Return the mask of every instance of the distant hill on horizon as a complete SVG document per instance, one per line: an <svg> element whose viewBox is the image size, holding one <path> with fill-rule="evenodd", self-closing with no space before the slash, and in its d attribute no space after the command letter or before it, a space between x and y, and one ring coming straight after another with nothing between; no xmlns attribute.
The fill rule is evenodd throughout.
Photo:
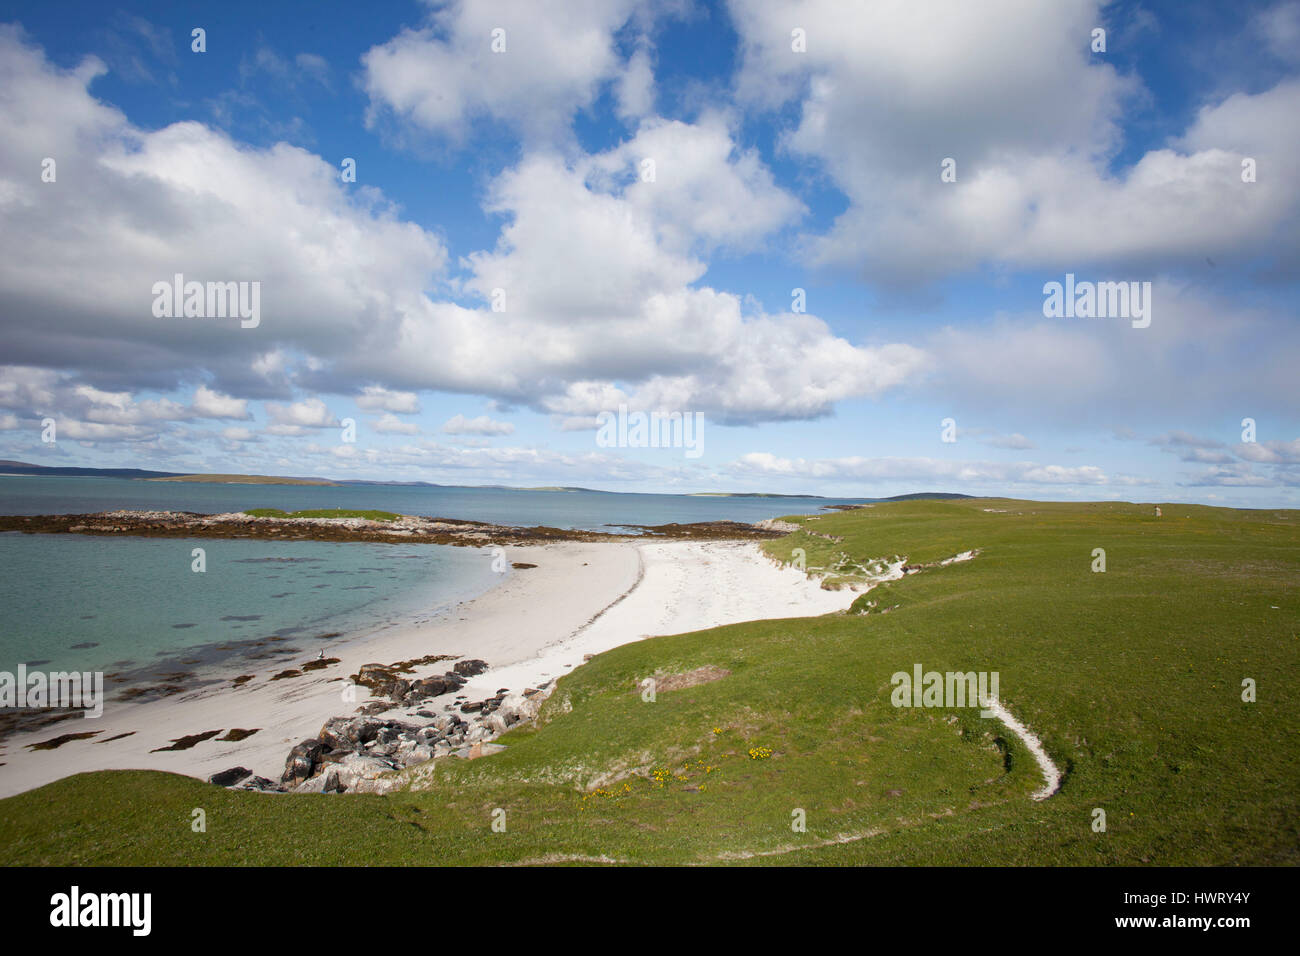
<svg viewBox="0 0 1300 956"><path fill-rule="evenodd" d="M486 485L449 485L417 480L407 481L247 475L232 474L171 472L131 468L103 468L68 466L48 466L12 460L0 460L0 475L67 477L107 477L165 482L263 484L329 486L454 487L523 491L576 492L611 494L621 493L573 486L523 487L496 484ZM966 499L974 496L959 493L937 492L921 492L882 498L864 497L848 497L840 499L861 502ZM718 497L780 499L806 498L813 499L827 499L826 495L752 492L698 492L687 494L692 497Z"/></svg>
<svg viewBox="0 0 1300 956"><path fill-rule="evenodd" d="M938 500L970 499L981 496L976 496L960 493L934 492L921 492L892 496L877 500L886 501Z"/></svg>
<svg viewBox="0 0 1300 956"><path fill-rule="evenodd" d="M114 477L136 479L144 479L176 476L178 473L129 468L100 468L65 466L45 466L11 460L0 460L0 474L42 476L87 477Z"/></svg>
<svg viewBox="0 0 1300 956"><path fill-rule="evenodd" d="M305 485L318 486L338 486L337 482L328 479L311 477L305 478L293 477L208 473L196 473L194 474L173 474L145 479L160 482L172 482L256 484Z"/></svg>

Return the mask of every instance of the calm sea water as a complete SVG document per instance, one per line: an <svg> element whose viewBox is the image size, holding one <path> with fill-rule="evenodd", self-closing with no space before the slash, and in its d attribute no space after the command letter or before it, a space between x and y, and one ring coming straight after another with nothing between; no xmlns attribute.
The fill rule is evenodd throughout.
<svg viewBox="0 0 1300 956"><path fill-rule="evenodd" d="M485 591L499 581L488 550L429 545L80 536L0 533L0 670L13 671L19 663L50 670L96 670L129 675L131 682L156 681L164 673L225 673L283 659L286 667L329 651L330 632L350 633L432 612ZM371 486L300 486L149 482L126 479L0 476L0 514L82 513L126 509L221 513L265 506L284 509L361 508L516 525L609 530L629 525L716 520L754 521L783 514L814 513L840 499L757 499L587 492L535 492L498 489ZM206 551L206 572L193 572L191 551L198 546Z"/></svg>
<svg viewBox="0 0 1300 956"><path fill-rule="evenodd" d="M286 667L312 658L345 635L422 615L482 593L502 578L492 571L491 551L473 548L304 541L287 542L27 534L0 532L0 670L13 671L20 662L44 670L95 670L129 675L133 681L153 681L166 672L219 673L284 659ZM192 548L204 548L206 570L194 571Z"/></svg>

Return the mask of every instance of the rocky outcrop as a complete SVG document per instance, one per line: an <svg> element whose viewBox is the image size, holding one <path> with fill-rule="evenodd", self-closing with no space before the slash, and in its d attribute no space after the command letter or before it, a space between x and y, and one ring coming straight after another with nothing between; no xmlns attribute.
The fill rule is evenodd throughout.
<svg viewBox="0 0 1300 956"><path fill-rule="evenodd" d="M346 791L347 787L342 783L340 774L338 770L331 769L315 776L294 787L291 792L296 793L341 793Z"/></svg>
<svg viewBox="0 0 1300 956"><path fill-rule="evenodd" d="M513 694L507 687L488 699L451 706L441 714L422 710L424 724L382 718L366 711L371 705L363 706L356 715L329 718L315 737L301 742L290 751L279 783L252 775L248 768L238 767L213 775L208 782L237 789L285 793L384 793L397 783L394 772L441 758L475 759L505 749L489 741L517 725L533 721L554 685L550 683ZM462 661L466 674L477 675L487 668L484 661ZM368 665L361 670L372 675L393 670L382 665ZM410 684L415 686L444 678L428 678ZM457 677L457 689L465 680L458 675L444 675Z"/></svg>
<svg viewBox="0 0 1300 956"><path fill-rule="evenodd" d="M487 663L481 660L471 659L456 662L451 672L412 681L400 675L413 669L413 665L424 663L424 661L406 662L390 665L372 663L363 665L351 679L355 685L366 687L374 697L388 698L393 704L412 706L432 698L455 692L463 687L468 677L476 676L487 669Z"/></svg>
<svg viewBox="0 0 1300 956"><path fill-rule="evenodd" d="M282 784L291 785L304 781L312 776L317 766L324 747L320 740L310 739L301 742L290 751L281 780Z"/></svg>
<svg viewBox="0 0 1300 956"><path fill-rule="evenodd" d="M470 677L477 676L487 670L488 666L485 661L478 659L470 659L457 662L453 668L454 673L462 677Z"/></svg>

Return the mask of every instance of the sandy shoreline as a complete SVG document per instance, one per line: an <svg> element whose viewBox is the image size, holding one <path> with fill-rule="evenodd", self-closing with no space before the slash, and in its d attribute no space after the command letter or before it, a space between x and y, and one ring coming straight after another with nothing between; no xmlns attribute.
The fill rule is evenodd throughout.
<svg viewBox="0 0 1300 956"><path fill-rule="evenodd" d="M0 743L0 798L79 772L104 769L158 769L204 778L239 764L269 779L279 779L290 747L315 734L329 717L351 714L370 699L365 688L356 688L356 700L344 701L346 678L367 663L389 663L441 653L485 660L490 670L469 680L460 692L472 701L490 697L503 687L517 692L580 667L585 656L646 637L690 631L739 621L819 615L846 608L856 595L849 591L825 591L795 568L777 566L752 542L569 542L509 547L508 560L537 566L510 571L499 585L424 622L387 627L326 649L341 662L288 680L269 681L274 671L305 662L282 660L255 672L255 679L237 688L225 683L156 701L108 704L101 719L74 718L34 732L15 735ZM152 752L183 736L236 728L258 732L241 741L205 740L184 751ZM55 750L32 751L28 745L71 733L97 732L93 738L69 741ZM453 693L427 702L422 709L440 713L452 705ZM417 668L411 679L441 674L451 661ZM386 715L420 723L409 706Z"/></svg>

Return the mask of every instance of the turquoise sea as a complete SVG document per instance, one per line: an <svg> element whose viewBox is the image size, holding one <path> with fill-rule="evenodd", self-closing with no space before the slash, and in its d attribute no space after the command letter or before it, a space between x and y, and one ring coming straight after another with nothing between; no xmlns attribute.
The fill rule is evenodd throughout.
<svg viewBox="0 0 1300 956"><path fill-rule="evenodd" d="M303 541L287 542L34 534L0 533L0 671L13 672L19 663L44 670L90 670L122 675L130 682L157 682L161 675L223 673L269 660L299 661L312 658L348 633L422 616L482 592L501 579L492 569L491 551L473 548ZM204 571L195 571L194 548L204 549Z"/></svg>

